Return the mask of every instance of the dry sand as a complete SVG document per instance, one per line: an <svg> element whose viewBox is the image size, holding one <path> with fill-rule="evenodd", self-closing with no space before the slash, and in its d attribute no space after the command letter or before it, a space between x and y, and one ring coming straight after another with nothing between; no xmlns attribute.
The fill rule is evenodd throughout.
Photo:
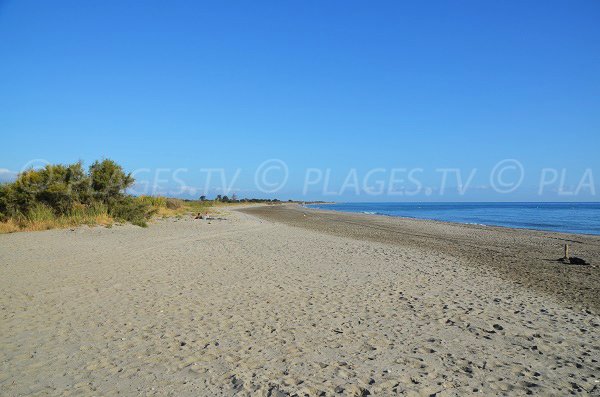
<svg viewBox="0 0 600 397"><path fill-rule="evenodd" d="M0 340L1 346L0 395L170 395L174 396L289 395L504 395L538 394L542 395L599 394L600 360L598 297L587 290L579 299L571 280L557 292L551 292L552 281L524 280L518 285L504 261L514 256L517 243L522 257L514 267L532 266L555 280L576 278L570 272L587 275L580 285L597 292L598 268L558 268L554 262L543 262L536 253L523 257L527 244L536 243L544 260L561 255L546 253L545 239L563 239L565 235L516 232L510 245L504 232L428 222L384 221L372 216L347 219L344 215L282 207L230 213L225 221L163 220L146 229L129 226L23 233L0 236ZM597 264L599 237L569 236L580 242L577 250Z"/></svg>

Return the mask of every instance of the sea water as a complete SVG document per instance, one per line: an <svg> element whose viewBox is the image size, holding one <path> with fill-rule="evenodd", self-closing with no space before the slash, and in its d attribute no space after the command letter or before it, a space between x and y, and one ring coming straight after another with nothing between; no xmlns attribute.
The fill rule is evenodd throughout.
<svg viewBox="0 0 600 397"><path fill-rule="evenodd" d="M435 220L470 224L489 225L562 232L600 235L600 203L545 203L537 202L515 203L373 203L358 203L313 204L308 207L340 211Z"/></svg>

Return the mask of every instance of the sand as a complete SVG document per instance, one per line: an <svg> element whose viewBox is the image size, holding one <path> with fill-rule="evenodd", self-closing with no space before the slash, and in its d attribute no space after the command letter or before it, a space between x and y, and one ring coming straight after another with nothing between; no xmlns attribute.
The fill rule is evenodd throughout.
<svg viewBox="0 0 600 397"><path fill-rule="evenodd" d="M542 293L552 295L564 303L582 309L593 309L597 314L600 310L600 236L570 234L453 223L361 214L343 213L335 211L309 210L296 206L252 207L243 211L267 219L307 229L350 238L398 245L449 255L470 266L473 272L492 273L498 276ZM594 266L565 266L556 260L564 256L564 244L569 244L571 255L581 257Z"/></svg>
<svg viewBox="0 0 600 397"><path fill-rule="evenodd" d="M422 236L407 238L409 225L398 219L396 226L360 237L360 229L381 228L375 217L349 221L342 216L334 227L328 213L285 207L227 213L227 220L208 222L189 218L161 220L144 230L130 225L0 235L0 340L1 346L0 395L96 395L249 396L412 395L540 395L597 394L600 389L600 357L598 295L577 299L571 284L556 294L532 281L517 284L506 269L502 258L511 257L513 248L502 246L501 231L465 228L464 235L482 236L481 247L455 248L457 237L465 244L474 242L458 232L462 227L420 222L413 234ZM572 236L590 258L597 258L599 238ZM598 281L598 269L558 269L554 263L532 263L533 267L551 266L544 272L581 272ZM563 235L520 232L537 242ZM493 248L500 259L489 260Z"/></svg>

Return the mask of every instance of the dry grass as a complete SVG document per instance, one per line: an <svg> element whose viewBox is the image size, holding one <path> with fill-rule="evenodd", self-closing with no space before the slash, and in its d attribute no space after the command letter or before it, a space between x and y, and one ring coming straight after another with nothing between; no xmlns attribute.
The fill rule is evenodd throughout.
<svg viewBox="0 0 600 397"><path fill-rule="evenodd" d="M13 219L9 219L8 221L4 222L0 222L0 234L11 233L15 232L20 231L22 230L19 225L19 224L14 221Z"/></svg>
<svg viewBox="0 0 600 397"><path fill-rule="evenodd" d="M67 215L57 215L47 206L40 204L32 209L26 216L21 215L17 217L8 219L6 222L0 222L0 233L9 233L21 231L38 231L59 228L66 228L84 225L91 225L89 226L101 225L110 227L114 222L113 218L109 215L105 207L101 205L86 207L83 206L76 208Z"/></svg>
<svg viewBox="0 0 600 397"><path fill-rule="evenodd" d="M205 212L215 204L213 202L189 201L185 201L180 199L160 197L150 196L141 196L137 199L150 205L155 209L157 217L161 218L182 216L191 213L200 213Z"/></svg>
<svg viewBox="0 0 600 397"><path fill-rule="evenodd" d="M98 225L110 227L115 221L109 214L105 206L97 205L89 207L83 206L78 207L67 215L58 216L47 206L39 204L26 215L10 218L4 222L0 222L0 234L24 231L38 231L59 228L67 228L85 225L93 226ZM135 199L149 205L154 211L156 218L179 217L189 214L204 213L216 205L211 201L185 201L180 199L150 196L141 196ZM228 204L217 203L217 207L224 207Z"/></svg>

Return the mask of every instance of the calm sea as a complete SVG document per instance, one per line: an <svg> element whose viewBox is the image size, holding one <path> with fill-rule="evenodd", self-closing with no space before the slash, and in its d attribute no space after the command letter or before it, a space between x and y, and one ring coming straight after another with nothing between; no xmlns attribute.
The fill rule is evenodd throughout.
<svg viewBox="0 0 600 397"><path fill-rule="evenodd" d="M529 203L346 203L309 205L308 207L340 211L435 220L472 224L489 225L563 232L600 235L600 203Z"/></svg>

